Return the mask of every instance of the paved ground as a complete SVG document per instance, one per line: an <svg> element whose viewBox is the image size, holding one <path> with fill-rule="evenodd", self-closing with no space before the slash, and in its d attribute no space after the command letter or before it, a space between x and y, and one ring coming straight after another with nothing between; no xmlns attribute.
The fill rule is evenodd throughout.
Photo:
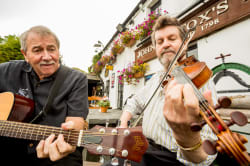
<svg viewBox="0 0 250 166"><path fill-rule="evenodd" d="M102 165L98 162L94 162L84 161L83 164L83 166L99 166Z"/></svg>

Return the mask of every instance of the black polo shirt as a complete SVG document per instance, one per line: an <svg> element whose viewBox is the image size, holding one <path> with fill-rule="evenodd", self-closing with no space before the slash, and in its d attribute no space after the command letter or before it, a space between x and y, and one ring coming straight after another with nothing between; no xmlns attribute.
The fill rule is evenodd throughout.
<svg viewBox="0 0 250 166"><path fill-rule="evenodd" d="M33 117L39 113L45 105L56 76L57 72L56 71L53 75L42 80L39 80L39 78L30 65L24 61L20 60L21 61L13 61L5 63L0 64L0 92L4 92L9 91L26 97L34 100L35 104L34 112ZM57 94L52 103L51 108L46 116L38 119L35 123L52 126L60 127L65 120L66 116L77 117L82 117L86 119L88 112L88 90L87 77L82 73L76 70L70 69L66 78L61 84ZM11 149L11 156L15 158L15 150Z"/></svg>
<svg viewBox="0 0 250 166"><path fill-rule="evenodd" d="M35 114L41 111L41 110L46 103L49 93L56 76L57 72L51 76L44 79L40 81L38 76L36 74L32 69L31 66L24 61L12 61L6 63L0 64L0 92L4 92L9 91L26 97L34 100L35 104ZM88 92L87 79L85 75L78 71L71 69L67 76L60 86L59 91L57 95L54 99L52 105L52 110L49 111L47 116L41 121L36 123L56 126L60 126L65 120L65 117L69 116L82 117L86 118L88 114Z"/></svg>

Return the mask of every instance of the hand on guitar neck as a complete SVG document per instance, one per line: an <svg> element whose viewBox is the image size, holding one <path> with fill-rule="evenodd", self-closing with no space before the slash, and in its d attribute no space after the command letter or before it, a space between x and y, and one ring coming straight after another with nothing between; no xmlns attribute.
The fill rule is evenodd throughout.
<svg viewBox="0 0 250 166"><path fill-rule="evenodd" d="M51 161L55 161L60 159L75 151L76 147L77 146L72 146L68 143L65 142L63 134L59 134L56 140L56 134L51 134L49 137L44 140L41 140L37 146L36 149L38 158L47 158L49 157ZM69 121L62 124L63 131L64 130L72 130L75 122Z"/></svg>

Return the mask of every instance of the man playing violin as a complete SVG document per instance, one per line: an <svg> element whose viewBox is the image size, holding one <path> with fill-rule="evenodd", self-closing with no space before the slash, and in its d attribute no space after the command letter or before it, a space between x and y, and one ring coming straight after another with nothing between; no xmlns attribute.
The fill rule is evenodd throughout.
<svg viewBox="0 0 250 166"><path fill-rule="evenodd" d="M142 160L139 165L149 166L154 165L199 165L203 166L211 165L217 155L207 155L201 145L202 140L216 140L216 136L207 125L203 127L201 131L193 132L190 127L191 123L200 121L199 108L199 103L191 86L187 84L180 84L173 79L164 86L159 88L149 104L144 111L142 125L144 135L149 139L149 147ZM128 128L127 123L134 115L141 113L142 109L151 96L154 90L155 90L167 69L170 63L173 59L178 51L183 41L186 32L185 28L181 26L177 19L166 16L160 16L153 27L152 40L153 45L155 48L156 54L165 71L160 71L156 73L140 91L131 98L127 100L127 104L124 106L123 113L120 119L121 123L120 127ZM212 104L212 99L216 98L215 94L212 95L211 90L214 90L209 82L210 90L205 91L203 94L208 101ZM186 51L185 50L181 59L185 59Z"/></svg>

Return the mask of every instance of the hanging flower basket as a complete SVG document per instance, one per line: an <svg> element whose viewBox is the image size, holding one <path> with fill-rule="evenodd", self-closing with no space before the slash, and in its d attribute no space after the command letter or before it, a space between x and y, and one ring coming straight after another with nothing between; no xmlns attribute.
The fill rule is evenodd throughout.
<svg viewBox="0 0 250 166"><path fill-rule="evenodd" d="M102 64L98 61L94 66L94 71L95 73L99 73L102 69Z"/></svg>
<svg viewBox="0 0 250 166"><path fill-rule="evenodd" d="M111 49L112 54L115 55L119 54L124 50L124 46L123 45L119 39L115 40L114 39L113 45Z"/></svg>
<svg viewBox="0 0 250 166"><path fill-rule="evenodd" d="M134 78L140 78L144 76L144 73L142 72L138 72L134 74Z"/></svg>
<svg viewBox="0 0 250 166"><path fill-rule="evenodd" d="M120 47L117 51L118 54L120 54L124 51L124 47L122 47L124 46Z"/></svg>
<svg viewBox="0 0 250 166"><path fill-rule="evenodd" d="M106 65L106 69L109 70L113 70L113 65Z"/></svg>
<svg viewBox="0 0 250 166"><path fill-rule="evenodd" d="M127 44L124 45L127 47L132 47L136 42L136 40L135 39L131 39Z"/></svg>

